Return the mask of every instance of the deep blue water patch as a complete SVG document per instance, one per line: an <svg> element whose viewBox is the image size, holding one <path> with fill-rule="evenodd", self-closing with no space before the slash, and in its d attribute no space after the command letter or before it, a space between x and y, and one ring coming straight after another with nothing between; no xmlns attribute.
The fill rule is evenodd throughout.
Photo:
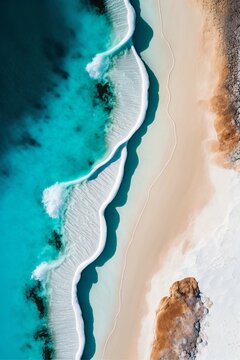
<svg viewBox="0 0 240 360"><path fill-rule="evenodd" d="M111 28L106 16L88 1L82 0L1 0L0 5L0 124L1 128L0 141L0 205L1 239L0 266L2 291L0 301L0 358L9 359L33 359L50 358L54 356L51 336L47 322L48 310L46 294L41 284L31 279L31 273L39 263L55 258L64 248L64 240L61 235L61 222L48 217L42 206L42 193L45 188L55 183L77 178L87 173L106 152L105 134L113 104L112 85L106 82L99 85L96 81L91 80L84 68L96 53L106 50L111 43Z"/></svg>
<svg viewBox="0 0 240 360"><path fill-rule="evenodd" d="M103 14L107 12L106 3L105 5L105 0L88 0L90 5L95 7L100 14Z"/></svg>

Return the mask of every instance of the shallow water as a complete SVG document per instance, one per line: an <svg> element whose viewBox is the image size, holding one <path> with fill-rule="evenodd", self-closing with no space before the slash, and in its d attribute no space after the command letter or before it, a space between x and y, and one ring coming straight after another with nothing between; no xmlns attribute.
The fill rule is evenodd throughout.
<svg viewBox="0 0 240 360"><path fill-rule="evenodd" d="M34 359L42 358L43 344L46 357L51 346L43 328L46 322L47 309L38 283L31 280L31 273L40 262L55 258L61 246L61 236L57 235L60 228L59 221L50 219L45 213L41 202L43 189L54 183L74 179L88 172L95 162L104 155L106 148L104 135L110 116L111 105L101 93L103 89L90 79L85 69L86 65L95 54L108 48L111 40L111 28L105 15L93 8L87 1L71 0L21 0L5 0L0 3L0 82L1 86L0 99L0 120L1 126L0 157L0 205L1 239L0 265L2 289L0 301L1 320L0 325L1 338L0 345L0 358L11 359L29 358ZM36 333L41 328L42 332Z"/></svg>

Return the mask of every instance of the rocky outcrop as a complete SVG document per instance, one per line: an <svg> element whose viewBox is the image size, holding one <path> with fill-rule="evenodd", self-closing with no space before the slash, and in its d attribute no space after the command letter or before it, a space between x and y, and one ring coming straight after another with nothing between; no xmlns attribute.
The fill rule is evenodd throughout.
<svg viewBox="0 0 240 360"><path fill-rule="evenodd" d="M224 36L226 47L226 53L228 61L228 76L226 86L228 92L231 100L230 104L232 115L232 122L236 127L235 135L234 135L236 146L231 153L231 160L239 166L240 154L240 102L239 98L240 88L240 55L239 51L240 41L240 0L228 0L227 3L227 13L225 17L224 26Z"/></svg>
<svg viewBox="0 0 240 360"><path fill-rule="evenodd" d="M176 282L170 287L170 296L162 299L156 315L156 319L155 338L152 347L151 360L167 360L190 359L194 359L197 352L197 346L201 339L200 333L201 321L204 317L207 311L201 299L200 293L197 281L193 278L187 278Z"/></svg>
<svg viewBox="0 0 240 360"><path fill-rule="evenodd" d="M240 103L239 99L240 85L240 55L239 51L240 41L240 0L199 0L203 5L208 14L207 21L212 23L212 28L218 32L219 38L219 58L221 62L219 77L219 82L212 100L212 108L216 115L215 126L218 138L218 145L216 150L222 155L222 159L225 166L229 166L233 165L238 167L240 162Z"/></svg>

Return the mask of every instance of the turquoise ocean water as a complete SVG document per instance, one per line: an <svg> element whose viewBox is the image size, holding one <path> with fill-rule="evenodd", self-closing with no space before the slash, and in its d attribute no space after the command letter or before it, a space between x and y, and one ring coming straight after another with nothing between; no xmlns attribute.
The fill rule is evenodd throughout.
<svg viewBox="0 0 240 360"><path fill-rule="evenodd" d="M0 272L1 276L0 319L0 359L38 359L52 357L51 344L47 327L47 303L42 294L42 285L31 279L31 273L41 262L56 258L61 247L60 224L58 220L50 219L44 211L41 201L43 189L57 182L74 179L88 172L105 152L104 132L110 117L111 103L107 86L93 81L85 70L86 65L96 53L103 51L110 46L111 38L111 27L106 17L98 6L101 2L96 1L95 6L86 0L2 0L0 4L0 121L1 127L0 156L0 215L1 231Z"/></svg>

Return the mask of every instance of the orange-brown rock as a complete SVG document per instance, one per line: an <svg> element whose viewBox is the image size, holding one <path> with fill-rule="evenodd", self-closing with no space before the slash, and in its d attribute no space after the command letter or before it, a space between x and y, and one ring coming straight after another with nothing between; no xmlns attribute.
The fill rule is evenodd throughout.
<svg viewBox="0 0 240 360"><path fill-rule="evenodd" d="M156 321L155 338L152 347L151 356L151 360L167 360L188 359L194 359L197 349L197 344L200 340L199 336L201 323L205 313L205 308L201 300L200 293L197 281L193 278L190 277L174 283L170 289L170 296L162 299L156 315Z"/></svg>
<svg viewBox="0 0 240 360"><path fill-rule="evenodd" d="M238 168L240 157L240 107L239 102L240 80L240 75L239 66L240 58L238 49L240 44L240 29L239 25L240 13L240 0L198 0L199 3L203 4L205 10L207 14L207 20L208 24L218 35L218 60L215 66L219 73L219 80L213 97L211 102L212 110L216 113L215 125L218 141L214 148L218 154L218 162L227 167L233 166Z"/></svg>

